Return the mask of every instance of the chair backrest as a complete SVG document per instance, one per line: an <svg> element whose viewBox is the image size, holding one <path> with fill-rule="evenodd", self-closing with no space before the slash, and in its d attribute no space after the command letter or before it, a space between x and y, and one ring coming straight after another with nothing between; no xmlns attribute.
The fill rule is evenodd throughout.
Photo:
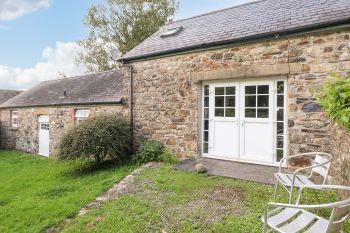
<svg viewBox="0 0 350 233"><path fill-rule="evenodd" d="M326 153L316 152L316 153L313 166L314 165L320 165L312 169L311 174L312 176L315 172L316 173L321 176L322 176L323 180L323 184L324 184L328 175L329 170L331 163L331 155ZM325 163L327 164L321 165L319 164L322 164ZM326 163L327 161L328 163Z"/></svg>
<svg viewBox="0 0 350 233"><path fill-rule="evenodd" d="M350 205L348 202L348 204L341 206L333 208L332 214L331 215L329 221L328 227L326 232L329 233L331 233L340 232L343 228L344 223L349 216L350 212Z"/></svg>

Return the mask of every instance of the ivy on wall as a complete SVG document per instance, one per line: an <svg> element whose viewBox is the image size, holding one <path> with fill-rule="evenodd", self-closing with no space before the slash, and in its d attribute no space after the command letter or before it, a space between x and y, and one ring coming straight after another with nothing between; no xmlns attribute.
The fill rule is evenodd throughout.
<svg viewBox="0 0 350 233"><path fill-rule="evenodd" d="M318 94L318 98L327 115L333 120L345 126L350 130L350 76L342 76L333 74L326 82L322 88L320 93Z"/></svg>

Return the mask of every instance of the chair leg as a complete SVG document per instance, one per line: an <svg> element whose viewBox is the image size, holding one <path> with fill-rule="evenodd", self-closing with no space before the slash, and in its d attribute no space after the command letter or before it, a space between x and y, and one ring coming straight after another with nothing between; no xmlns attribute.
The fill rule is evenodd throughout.
<svg viewBox="0 0 350 233"><path fill-rule="evenodd" d="M275 186L274 196L274 200L276 200L278 188L279 186L279 182L277 179Z"/></svg>
<svg viewBox="0 0 350 233"><path fill-rule="evenodd" d="M292 185L289 192L289 202L287 203L291 204L292 200L292 199L294 188Z"/></svg>

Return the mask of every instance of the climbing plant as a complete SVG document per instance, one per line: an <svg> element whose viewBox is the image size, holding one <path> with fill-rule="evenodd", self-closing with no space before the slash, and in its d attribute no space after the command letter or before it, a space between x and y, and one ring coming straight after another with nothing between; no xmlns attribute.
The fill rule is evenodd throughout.
<svg viewBox="0 0 350 233"><path fill-rule="evenodd" d="M325 83L322 88L319 94L318 93L318 98L327 115L333 120L345 126L350 130L350 75L344 76L333 74Z"/></svg>

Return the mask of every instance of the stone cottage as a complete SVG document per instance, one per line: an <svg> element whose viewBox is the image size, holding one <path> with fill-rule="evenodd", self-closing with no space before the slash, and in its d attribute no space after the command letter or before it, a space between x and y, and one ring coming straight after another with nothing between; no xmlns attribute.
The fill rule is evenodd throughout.
<svg viewBox="0 0 350 233"><path fill-rule="evenodd" d="M122 81L122 75L120 71L112 71L107 72L43 82L36 86L10 99L0 105L0 121L2 122L1 131L1 141L4 147L33 153L37 153L44 156L48 156L53 152L62 133L68 128L94 115L105 112L115 112L119 114L123 114Z"/></svg>
<svg viewBox="0 0 350 233"><path fill-rule="evenodd" d="M163 142L180 157L205 157L273 165L283 157L300 152L315 151L330 151L332 138L329 122L315 98L315 91L332 72L346 73L350 71L350 0L262 0L169 23L121 58L123 65L125 87L124 98L131 106L132 119L136 137L142 140L152 138Z"/></svg>

